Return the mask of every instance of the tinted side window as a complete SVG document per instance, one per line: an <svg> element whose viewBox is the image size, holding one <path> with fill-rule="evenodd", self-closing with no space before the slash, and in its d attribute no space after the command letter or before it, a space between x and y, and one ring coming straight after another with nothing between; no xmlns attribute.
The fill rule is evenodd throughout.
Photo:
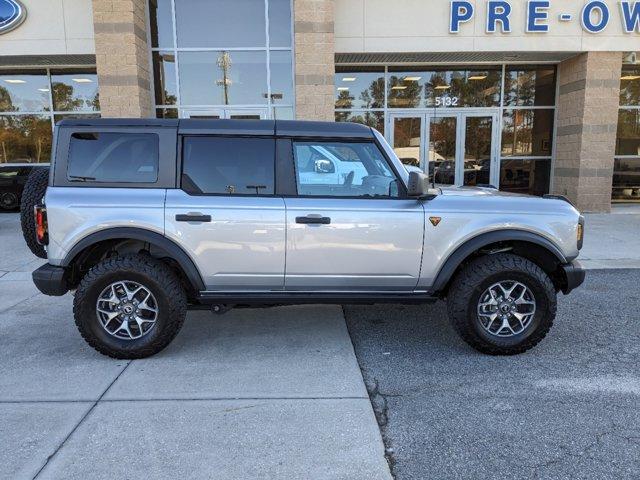
<svg viewBox="0 0 640 480"><path fill-rule="evenodd" d="M252 138L209 137L184 137L182 187L187 193L198 194L257 195L273 195L275 191L275 139Z"/></svg>
<svg viewBox="0 0 640 480"><path fill-rule="evenodd" d="M362 197L399 197L399 184L394 173L375 144L370 142L355 143L351 142L294 142L294 156L298 194L305 196Z"/></svg>
<svg viewBox="0 0 640 480"><path fill-rule="evenodd" d="M152 183L157 182L159 157L159 140L157 134L143 133L75 133L71 135L67 177L69 181L92 182L125 183Z"/></svg>

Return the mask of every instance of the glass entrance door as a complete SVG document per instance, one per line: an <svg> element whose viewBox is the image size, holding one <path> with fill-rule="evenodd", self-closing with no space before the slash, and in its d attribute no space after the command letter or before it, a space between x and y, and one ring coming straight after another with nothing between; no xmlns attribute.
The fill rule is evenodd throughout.
<svg viewBox="0 0 640 480"><path fill-rule="evenodd" d="M210 119L254 119L256 120L268 118L268 110L265 108L234 108L223 107L219 108L199 109L183 109L181 112L181 118Z"/></svg>
<svg viewBox="0 0 640 480"><path fill-rule="evenodd" d="M493 110L439 110L426 112L394 113L390 115L390 143L403 163L411 169L419 168L429 175L430 180L440 185L498 185L499 177L499 145L498 112Z"/></svg>

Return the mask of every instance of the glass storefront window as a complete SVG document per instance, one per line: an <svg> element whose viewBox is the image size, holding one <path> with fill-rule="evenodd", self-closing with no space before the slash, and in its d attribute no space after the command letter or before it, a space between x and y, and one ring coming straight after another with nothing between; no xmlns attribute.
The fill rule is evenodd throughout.
<svg viewBox="0 0 640 480"><path fill-rule="evenodd" d="M640 157L640 109L632 109L626 110L622 109L619 113L616 148L616 156L636 156Z"/></svg>
<svg viewBox="0 0 640 480"><path fill-rule="evenodd" d="M492 147L493 117L469 117L466 119L465 134L464 171L464 185L473 186L491 184L490 174Z"/></svg>
<svg viewBox="0 0 640 480"><path fill-rule="evenodd" d="M620 105L615 156L612 189L612 202L640 202L640 65L628 63L626 53L621 72L620 87Z"/></svg>
<svg viewBox="0 0 640 480"><path fill-rule="evenodd" d="M50 161L53 123L66 118L88 118L100 116L98 81L95 70L46 70L4 71L0 73L0 163L13 162L22 162L29 163Z"/></svg>
<svg viewBox="0 0 640 480"><path fill-rule="evenodd" d="M179 117L177 108L159 108L161 109L156 109L156 117L159 118L177 118Z"/></svg>
<svg viewBox="0 0 640 480"><path fill-rule="evenodd" d="M422 117L405 117L395 118L391 127L393 130L393 142L392 147L401 162L405 165L413 167L421 167L421 150L423 142L422 135Z"/></svg>
<svg viewBox="0 0 640 480"><path fill-rule="evenodd" d="M161 51L157 51L152 54L153 61L155 84L155 97L156 105L177 105L177 94L175 56L174 52Z"/></svg>
<svg viewBox="0 0 640 480"><path fill-rule="evenodd" d="M335 114L335 118L336 122L349 122L363 124L374 128L384 135L384 112L380 111L337 111Z"/></svg>
<svg viewBox="0 0 640 480"><path fill-rule="evenodd" d="M500 179L500 190L510 192L527 194L541 196L549 193L549 189L551 169L551 159L503 159L501 162Z"/></svg>
<svg viewBox="0 0 640 480"><path fill-rule="evenodd" d="M271 47L291 47L292 40L291 0L269 0L268 4L269 26L269 39Z"/></svg>
<svg viewBox="0 0 640 480"><path fill-rule="evenodd" d="M505 110L503 117L502 144L502 157L535 156L552 156L552 140L554 111L545 109L517 109L515 110Z"/></svg>
<svg viewBox="0 0 640 480"><path fill-rule="evenodd" d="M173 48L174 44L172 13L172 0L149 0L150 20L151 42L152 47Z"/></svg>
<svg viewBox="0 0 640 480"><path fill-rule="evenodd" d="M628 158L623 159L619 158L614 161L612 200L631 202L640 202L640 158Z"/></svg>
<svg viewBox="0 0 640 480"><path fill-rule="evenodd" d="M67 119L75 119L82 118L80 119L95 118L100 118L100 114L96 113L91 114L81 113L69 113L65 114L58 114L54 115L54 122L56 123L62 120Z"/></svg>
<svg viewBox="0 0 640 480"><path fill-rule="evenodd" d="M335 108L340 109L365 108L383 108L385 95L384 68L370 68L366 69L348 68L343 68L337 67L335 77Z"/></svg>
<svg viewBox="0 0 640 480"><path fill-rule="evenodd" d="M234 110L229 113L234 118L272 118L276 113L275 107L283 107L282 113L293 109L295 100L292 43L292 23L291 0L150 0L152 68L154 81L156 115L163 118L192 117L195 111L204 112L195 116L227 118L227 106L242 108L246 112L241 115ZM175 106L176 111L164 107Z"/></svg>
<svg viewBox="0 0 640 480"><path fill-rule="evenodd" d="M620 106L640 106L640 65L624 65L622 70L620 90Z"/></svg>
<svg viewBox="0 0 640 480"><path fill-rule="evenodd" d="M525 191L537 195L548 193L552 156L556 94L556 67L535 65L501 66L422 67L390 65L386 66L336 66L334 95L337 121L350 121L375 126L372 122L377 122L381 131L390 119L393 123L386 132L400 158L409 165L420 167L420 161L428 163L428 173L432 179L437 165L437 183L453 183L471 185L505 181L506 189ZM511 162L515 170L510 173L496 171L499 160ZM421 126L421 118L428 120L427 128L415 132L415 126ZM501 142L500 148L494 148L497 142ZM494 158L500 152L500 159Z"/></svg>
<svg viewBox="0 0 640 480"><path fill-rule="evenodd" d="M176 27L178 48L234 48L253 47L266 44L266 31L265 4L264 0L175 0Z"/></svg>
<svg viewBox="0 0 640 480"><path fill-rule="evenodd" d="M555 102L556 90L555 67L522 67L510 67L506 69L505 78L505 91L504 106L553 106Z"/></svg>
<svg viewBox="0 0 640 480"><path fill-rule="evenodd" d="M57 72L51 71L53 107L55 111L100 111L97 74L88 71L82 72L78 71L73 73Z"/></svg>
<svg viewBox="0 0 640 480"><path fill-rule="evenodd" d="M434 70L408 70L396 67L389 67L388 80L388 108L424 108L493 107L500 106L501 80L501 70L497 69Z"/></svg>
<svg viewBox="0 0 640 480"><path fill-rule="evenodd" d="M0 163L16 162L21 163L41 163L50 161L52 137L52 130L51 117L47 115L0 115Z"/></svg>
<svg viewBox="0 0 640 480"><path fill-rule="evenodd" d="M278 51L270 52L271 97L273 104L294 104L293 75L292 55L290 51Z"/></svg>
<svg viewBox="0 0 640 480"><path fill-rule="evenodd" d="M294 120L294 112L292 107L273 107L272 118L275 120Z"/></svg>
<svg viewBox="0 0 640 480"><path fill-rule="evenodd" d="M0 112L37 112L50 110L50 103L49 99L50 91L50 86L46 71L38 72L26 72L8 72L0 75Z"/></svg>
<svg viewBox="0 0 640 480"><path fill-rule="evenodd" d="M267 81L266 52L256 51L208 51L204 52L181 52L179 58L179 66L181 74L180 88L181 100L182 105L205 105L262 104L267 103Z"/></svg>

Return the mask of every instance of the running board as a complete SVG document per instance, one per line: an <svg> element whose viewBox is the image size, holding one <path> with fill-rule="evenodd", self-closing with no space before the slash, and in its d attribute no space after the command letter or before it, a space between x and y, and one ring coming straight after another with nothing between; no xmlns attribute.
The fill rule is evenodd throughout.
<svg viewBox="0 0 640 480"><path fill-rule="evenodd" d="M214 305L218 304L227 305L285 305L308 304L372 304L385 303L414 304L433 303L439 299L425 292L413 292L409 293L401 292L304 292L281 292L277 291L269 292L214 292L206 291L199 294L196 298L198 302L204 305Z"/></svg>

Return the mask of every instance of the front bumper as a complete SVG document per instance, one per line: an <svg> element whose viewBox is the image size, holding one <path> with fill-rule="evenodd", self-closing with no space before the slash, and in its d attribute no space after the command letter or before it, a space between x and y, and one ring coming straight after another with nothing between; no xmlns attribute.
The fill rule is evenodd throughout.
<svg viewBox="0 0 640 480"><path fill-rule="evenodd" d="M33 272L32 275L33 281L39 291L48 296L61 296L68 292L69 288L67 283L66 272L65 268L47 264L45 264Z"/></svg>
<svg viewBox="0 0 640 480"><path fill-rule="evenodd" d="M582 266L578 261L574 260L573 262L561 266L562 271L564 278L562 290L564 294L569 294L573 290L583 284L584 280L585 280L586 272Z"/></svg>

